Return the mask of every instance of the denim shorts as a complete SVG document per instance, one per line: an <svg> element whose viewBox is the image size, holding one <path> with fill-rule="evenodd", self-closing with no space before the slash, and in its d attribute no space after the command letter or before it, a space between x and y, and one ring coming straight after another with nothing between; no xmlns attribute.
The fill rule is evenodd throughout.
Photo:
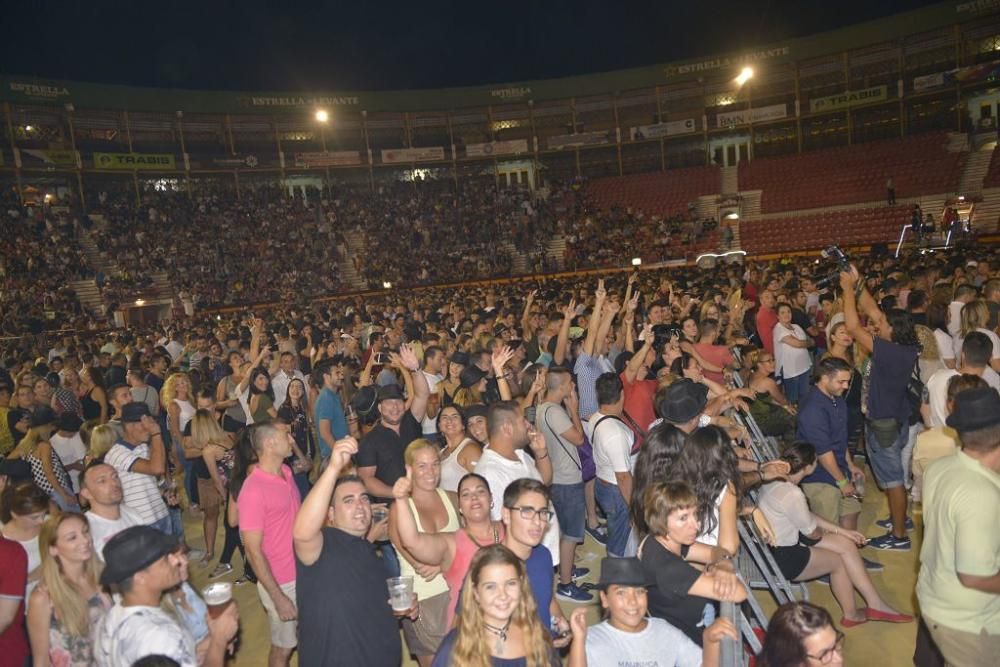
<svg viewBox="0 0 1000 667"><path fill-rule="evenodd" d="M551 498L559 523L562 539L569 541L583 542L586 523L586 504L583 482L576 484L565 485L555 484L551 485Z"/></svg>
<svg viewBox="0 0 1000 667"><path fill-rule="evenodd" d="M870 465L877 480L883 488L899 487L904 485L904 471L902 463L901 454L908 442L909 428L907 424L900 424L898 432L891 446L885 448L880 444L875 431L868 422L865 431L865 438Z"/></svg>

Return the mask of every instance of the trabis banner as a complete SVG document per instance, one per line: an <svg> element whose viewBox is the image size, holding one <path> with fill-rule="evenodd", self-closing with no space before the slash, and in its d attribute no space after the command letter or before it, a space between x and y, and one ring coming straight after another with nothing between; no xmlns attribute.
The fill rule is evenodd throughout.
<svg viewBox="0 0 1000 667"><path fill-rule="evenodd" d="M469 157L477 157L495 155L514 155L528 152L528 142L525 138L516 140L498 141L482 143L466 144L466 155Z"/></svg>
<svg viewBox="0 0 1000 667"><path fill-rule="evenodd" d="M177 170L174 154L122 153L93 153L94 168L108 170Z"/></svg>
<svg viewBox="0 0 1000 667"><path fill-rule="evenodd" d="M882 85L859 90L851 90L837 94L810 100L810 112L824 112L851 107L857 105L885 101L888 95L887 85Z"/></svg>

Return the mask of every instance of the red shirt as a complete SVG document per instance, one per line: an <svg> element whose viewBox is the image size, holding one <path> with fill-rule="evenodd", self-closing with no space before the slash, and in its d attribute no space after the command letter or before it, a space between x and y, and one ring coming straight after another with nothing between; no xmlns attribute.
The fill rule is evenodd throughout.
<svg viewBox="0 0 1000 667"><path fill-rule="evenodd" d="M718 367L724 368L735 361L728 347L721 345L716 345L704 343L697 343L692 346L704 360ZM706 369L704 372L705 377L720 384L725 384L724 374L721 372L710 371Z"/></svg>
<svg viewBox="0 0 1000 667"><path fill-rule="evenodd" d="M626 378L625 371L619 375L624 387L624 410L642 431L648 431L649 426L656 418L653 402L658 386L657 380L636 380L630 383ZM636 443L643 437L636 431ZM624 421L632 428L627 417Z"/></svg>
<svg viewBox="0 0 1000 667"><path fill-rule="evenodd" d="M0 536L0 561L3 565L0 569L0 598L12 600L16 598L19 602L12 624L0 635L0 655L4 664L21 666L29 655L29 647L25 626L25 594L27 578L27 555L21 545L16 542Z"/></svg>
<svg viewBox="0 0 1000 667"><path fill-rule="evenodd" d="M774 354L773 333L774 326L778 323L778 318L775 310L761 306L757 312L756 319L757 332L765 350L772 355Z"/></svg>

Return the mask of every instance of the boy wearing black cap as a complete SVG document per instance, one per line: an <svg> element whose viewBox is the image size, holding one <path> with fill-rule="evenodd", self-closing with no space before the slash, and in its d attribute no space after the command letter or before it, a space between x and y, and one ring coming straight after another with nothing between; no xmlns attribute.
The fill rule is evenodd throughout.
<svg viewBox="0 0 1000 667"><path fill-rule="evenodd" d="M164 593L180 584L181 557L177 554L178 539L148 526L135 526L122 531L109 540L104 549L105 565L99 581L103 586L114 586L120 598L93 630L95 663L100 667L117 667L131 664L148 655L162 655L171 658L183 667L221 667L225 662L225 654L238 629L238 610L234 601L216 618L208 615L209 638L207 646L196 646L193 636L174 617L159 606Z"/></svg>
<svg viewBox="0 0 1000 667"><path fill-rule="evenodd" d="M602 607L606 612L606 620L590 628L586 624L586 608L575 608L570 621L573 633L573 640L567 667L580 667L584 665L673 665L679 667L718 667L720 658L720 643L725 636L738 640L737 631L730 621L719 617L704 633L704 649L700 648L682 632L663 619L647 617L647 584L642 566L638 558L621 558L607 557L602 560L600 579L598 585Z"/></svg>

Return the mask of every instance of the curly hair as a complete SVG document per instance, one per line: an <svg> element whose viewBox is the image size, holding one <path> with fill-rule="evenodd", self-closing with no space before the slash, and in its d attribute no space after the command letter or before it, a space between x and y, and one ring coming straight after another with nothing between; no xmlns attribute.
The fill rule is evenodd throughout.
<svg viewBox="0 0 1000 667"><path fill-rule="evenodd" d="M737 498L742 496L741 477L738 467L738 461L725 431L716 426L706 426L695 431L687 436L681 455L669 471L669 480L687 483L691 487L698 499L698 517L701 523L701 535L710 533L718 527L719 523L716 501L724 489L731 485Z"/></svg>
<svg viewBox="0 0 1000 667"><path fill-rule="evenodd" d="M457 617L457 632L450 664L465 667L488 667L492 664L490 636L485 630L482 612L477 599L477 589L485 568L494 565L506 565L513 568L519 581L519 599L510 621L521 629L527 667L548 667L551 663L552 648L550 633L540 622L535 601L523 562L504 545L492 545L478 550L472 560L461 594L461 611Z"/></svg>
<svg viewBox="0 0 1000 667"><path fill-rule="evenodd" d="M165 382L160 393L161 406L167 411L177 396L176 386L179 381L184 380L188 382L188 395L187 399L189 403L194 396L193 386L187 374L179 372L175 372L168 377Z"/></svg>
<svg viewBox="0 0 1000 667"><path fill-rule="evenodd" d="M633 476L633 490L629 505L630 517L640 538L650 532L645 518L644 497L645 490L657 482L665 480L669 471L680 456L685 442L685 434L675 426L666 422L662 422L647 433L635 465Z"/></svg>
<svg viewBox="0 0 1000 667"><path fill-rule="evenodd" d="M886 320L892 330L891 341L897 344L907 346L914 346L920 349L920 344L916 334L911 316L907 311L896 308L888 310L885 314Z"/></svg>

